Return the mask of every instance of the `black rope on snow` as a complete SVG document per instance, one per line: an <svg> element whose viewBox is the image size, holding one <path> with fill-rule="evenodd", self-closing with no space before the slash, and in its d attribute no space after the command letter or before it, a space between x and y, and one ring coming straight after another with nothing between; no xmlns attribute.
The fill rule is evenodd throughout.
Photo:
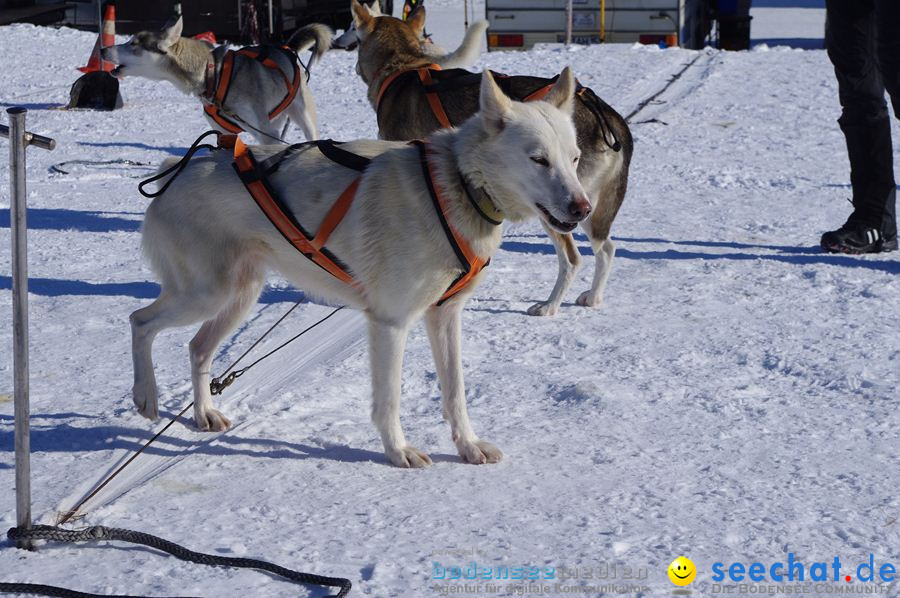
<svg viewBox="0 0 900 598"><path fill-rule="evenodd" d="M69 530L47 525L38 525L29 529L11 528L6 535L11 540L44 540L62 542L120 541L143 545L165 552L182 560L205 565L223 567L256 569L272 573L295 583L340 588L339 592L331 598L345 598L353 585L348 579L331 577L294 571L262 560L246 558L226 557L195 552L167 540L145 533L125 529L97 526L76 530ZM69 598L110 598L109 595L90 594L53 586L22 583L0 583L0 592L33 594ZM117 596L114 598L142 598L127 596Z"/></svg>
<svg viewBox="0 0 900 598"><path fill-rule="evenodd" d="M129 159L97 160L87 160L77 159L75 160L70 160L51 165L48 169L49 172L59 174L68 175L72 172L64 168L73 165L96 166L122 165L131 166L152 167L153 163L142 162Z"/></svg>

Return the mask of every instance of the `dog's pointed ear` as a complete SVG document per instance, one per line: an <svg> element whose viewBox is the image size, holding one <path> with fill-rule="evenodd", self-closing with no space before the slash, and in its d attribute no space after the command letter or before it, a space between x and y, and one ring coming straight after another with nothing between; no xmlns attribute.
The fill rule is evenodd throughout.
<svg viewBox="0 0 900 598"><path fill-rule="evenodd" d="M544 99L548 102L554 105L567 114L572 115L574 112L575 80L570 68L567 66L559 76L557 81L553 86Z"/></svg>
<svg viewBox="0 0 900 598"><path fill-rule="evenodd" d="M426 10L424 4L420 4L407 18L407 23L411 28L418 39L423 39L424 37L426 16Z"/></svg>
<svg viewBox="0 0 900 598"><path fill-rule="evenodd" d="M179 17L170 19L164 27L161 33L160 49L166 50L177 42L181 37L183 30L183 21L181 16L177 16Z"/></svg>
<svg viewBox="0 0 900 598"><path fill-rule="evenodd" d="M483 70L480 92L480 118L483 126L488 133L495 134L503 130L507 115L511 108L511 101L498 86L489 70Z"/></svg>
<svg viewBox="0 0 900 598"><path fill-rule="evenodd" d="M379 0L376 0L370 4L365 4L363 5L372 17L376 18L383 15L381 9Z"/></svg>
<svg viewBox="0 0 900 598"><path fill-rule="evenodd" d="M357 0L351 0L351 11L353 19L353 22L357 29L358 35L363 36L369 34L374 28L374 23L375 17L373 17L368 8L364 6Z"/></svg>

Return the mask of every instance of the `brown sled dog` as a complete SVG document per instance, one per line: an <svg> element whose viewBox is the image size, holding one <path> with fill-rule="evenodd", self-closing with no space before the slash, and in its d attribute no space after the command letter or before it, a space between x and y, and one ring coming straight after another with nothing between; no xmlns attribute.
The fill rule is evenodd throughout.
<svg viewBox="0 0 900 598"><path fill-rule="evenodd" d="M388 140L405 140L421 138L438 128L458 125L477 112L481 74L458 69L441 70L441 60L422 51L421 40L425 23L425 8L420 6L407 22L388 16L375 16L355 0L351 0L351 8L359 39L357 72L368 86L368 97L377 114L380 138ZM626 193L628 174L633 148L632 136L624 119L591 90L581 87L573 118L577 133L577 143L582 152L577 174L593 206L593 214L581 224L590 239L595 256L595 272L590 290L583 292L577 299L578 305L593 306L601 304L615 249L610 236L610 228ZM558 278L549 298L530 307L528 313L532 315L555 315L580 263L580 255L570 232L554 230L541 220L555 247L559 264ZM556 80L527 76L503 76L495 73L496 81L508 95L517 100L540 99ZM467 34L463 44L480 44L480 38ZM454 54L472 55L471 48L460 47Z"/></svg>

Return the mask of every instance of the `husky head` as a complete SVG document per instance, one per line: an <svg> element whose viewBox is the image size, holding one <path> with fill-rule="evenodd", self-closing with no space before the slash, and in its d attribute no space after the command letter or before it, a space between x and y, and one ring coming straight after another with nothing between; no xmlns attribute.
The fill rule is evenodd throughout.
<svg viewBox="0 0 900 598"><path fill-rule="evenodd" d="M137 33L126 43L102 49L103 58L118 65L112 74L116 76L139 76L156 80L176 80L181 79L192 80L197 78L196 67L202 64L199 70L201 77L210 46L204 42L182 38L182 20L180 16L177 20L171 21L158 32L145 31Z"/></svg>
<svg viewBox="0 0 900 598"><path fill-rule="evenodd" d="M351 8L353 22L359 42L357 72L366 83L370 83L379 71L390 65L404 65L409 62L422 63L424 56L422 49L422 37L424 33L425 11L421 9L416 11L407 21L388 16L384 16L355 0L351 0Z"/></svg>
<svg viewBox="0 0 900 598"><path fill-rule="evenodd" d="M473 185L482 187L509 220L520 220L536 215L553 229L562 233L569 233L591 212L591 205L576 173L580 155L573 123L575 80L568 66L544 100L526 103L513 102L498 87L489 71L484 71L480 92L480 113L461 129L461 139L468 134L479 134L481 140L474 151L467 152L456 146L460 169ZM480 133L469 132L478 125Z"/></svg>

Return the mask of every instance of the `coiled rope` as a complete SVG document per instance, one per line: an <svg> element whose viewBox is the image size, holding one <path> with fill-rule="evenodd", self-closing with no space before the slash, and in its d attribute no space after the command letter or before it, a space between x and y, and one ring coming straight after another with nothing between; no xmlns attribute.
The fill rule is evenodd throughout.
<svg viewBox="0 0 900 598"><path fill-rule="evenodd" d="M353 585L348 579L331 577L294 571L281 566L257 559L234 557L226 557L195 552L177 544L149 534L125 529L95 526L78 530L68 530L52 526L38 525L29 529L11 528L6 535L11 540L43 540L69 543L107 541L119 541L143 545L165 552L182 560L210 566L255 569L272 573L294 583L341 588L332 598L345 598ZM95 598L101 596L109 598L109 595L90 594L48 585L21 583L0 583L0 592L34 594L67 598ZM140 598L119 595L114 598Z"/></svg>

